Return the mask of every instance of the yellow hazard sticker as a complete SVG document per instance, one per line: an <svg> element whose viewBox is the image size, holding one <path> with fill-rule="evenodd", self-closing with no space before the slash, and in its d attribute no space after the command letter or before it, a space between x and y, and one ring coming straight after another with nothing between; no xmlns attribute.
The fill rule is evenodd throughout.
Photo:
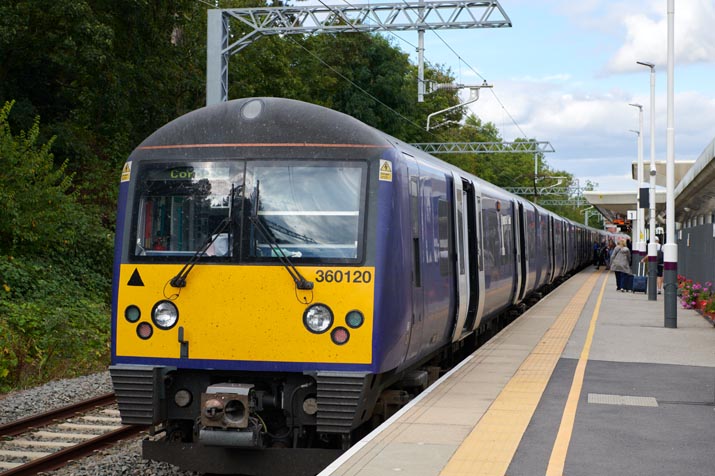
<svg viewBox="0 0 715 476"><path fill-rule="evenodd" d="M121 176L121 182L125 182L130 181L131 171L131 167L132 163L133 162L130 161L126 162L123 168Z"/></svg>
<svg viewBox="0 0 715 476"><path fill-rule="evenodd" d="M380 181L392 181L392 165L390 161L381 159L380 161L379 178Z"/></svg>

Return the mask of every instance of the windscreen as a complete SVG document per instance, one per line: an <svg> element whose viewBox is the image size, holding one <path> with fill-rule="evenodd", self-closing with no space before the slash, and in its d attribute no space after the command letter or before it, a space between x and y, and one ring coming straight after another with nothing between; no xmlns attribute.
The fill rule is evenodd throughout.
<svg viewBox="0 0 715 476"><path fill-rule="evenodd" d="M269 236L259 235L254 237L251 256L257 258L270 257L276 253L271 248L271 241L278 244L291 259L315 258L323 260L356 260L358 256L362 215L361 205L364 200L363 191L366 168L363 164L300 164L290 163L274 164L266 163L249 163L247 176L252 190L251 201L252 211L268 230Z"/></svg>
<svg viewBox="0 0 715 476"><path fill-rule="evenodd" d="M182 261L199 252L201 259L240 262L273 261L281 252L295 262L355 262L361 258L367 164L363 162L307 161L199 161L190 163L144 163L140 166L135 192L134 220L132 229L133 257L142 260Z"/></svg>

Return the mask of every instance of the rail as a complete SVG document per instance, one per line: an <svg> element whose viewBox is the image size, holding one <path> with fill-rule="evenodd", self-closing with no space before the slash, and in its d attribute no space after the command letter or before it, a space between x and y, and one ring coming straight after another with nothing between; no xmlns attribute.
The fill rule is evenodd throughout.
<svg viewBox="0 0 715 476"><path fill-rule="evenodd" d="M75 443L46 443L50 447L62 447L62 449L49 453L34 451L23 452L19 451L0 451L0 454L21 454L20 458L31 460L20 463L4 462L6 467L0 467L0 476L34 475L43 471L50 471L63 466L68 462L88 455L97 450L109 447L121 440L136 435L146 428L141 426L123 425L116 427L111 427L110 432L105 430L110 427L97 424L95 428L105 432L99 435L77 434L86 437L83 442ZM13 436L28 434L35 430L57 424L62 425L61 421L76 417L91 411L114 404L115 400L114 394L110 393L43 413L0 425L0 437L3 443L11 444L16 441L20 447L21 441L12 439ZM62 433L55 433L60 439Z"/></svg>

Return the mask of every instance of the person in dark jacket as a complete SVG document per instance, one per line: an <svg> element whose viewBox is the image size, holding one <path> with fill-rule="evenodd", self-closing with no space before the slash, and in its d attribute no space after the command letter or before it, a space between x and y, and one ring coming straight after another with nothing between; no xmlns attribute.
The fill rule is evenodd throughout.
<svg viewBox="0 0 715 476"><path fill-rule="evenodd" d="M660 242L660 240L656 235L655 242L657 246L657 293L660 294L662 293L664 278L663 279L664 260L664 256Z"/></svg>

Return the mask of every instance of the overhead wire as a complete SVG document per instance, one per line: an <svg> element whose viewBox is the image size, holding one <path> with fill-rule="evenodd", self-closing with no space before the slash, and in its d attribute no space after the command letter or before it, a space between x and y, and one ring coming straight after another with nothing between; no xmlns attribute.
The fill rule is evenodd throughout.
<svg viewBox="0 0 715 476"><path fill-rule="evenodd" d="M407 44L416 49L418 48L417 45L412 44L410 41L406 40L395 33L391 31L386 32L396 37L401 41ZM318 0L323 6L333 11L331 6L325 4L322 0ZM353 8L357 8L347 0L342 0L344 3ZM359 32L349 21L347 18L344 18L346 22L358 32ZM368 4L369 6L369 1Z"/></svg>
<svg viewBox="0 0 715 476"><path fill-rule="evenodd" d="M378 103L392 112L396 115L410 124L422 130L422 126L416 123L377 98L338 71L309 49L292 38L287 37L292 41L336 74L360 91ZM362 33L357 28L353 26L349 19L341 15L330 6L326 4L323 0L317 0L325 7L343 18L347 25L354 29L358 33ZM344 0L342 0L350 6L354 8L351 4ZM395 35L400 39L402 39L399 36ZM434 136L434 134L430 132L430 134Z"/></svg>
<svg viewBox="0 0 715 476"><path fill-rule="evenodd" d="M451 47L439 34L436 30L429 30L432 32L444 43L451 52L473 72L483 80L486 81L485 77L474 68ZM521 133L524 139L528 138L526 134L513 117L506 108L505 106L494 90L494 88L490 88L491 93L502 108L502 109Z"/></svg>
<svg viewBox="0 0 715 476"><path fill-rule="evenodd" d="M386 108L410 124L420 129L424 128L408 118L388 105L378 99L363 88L345 76L326 62L315 53L310 50L309 49L292 38L288 37L288 38L325 66L344 80L369 97L382 106Z"/></svg>
<svg viewBox="0 0 715 476"><path fill-rule="evenodd" d="M417 124L402 114L380 100L358 85L338 71L317 55L306 47L289 36L288 37L289 40L293 41L293 43L300 47L329 69L360 91L382 106L410 124L419 129L424 129L421 125ZM324 7L339 15L334 9L324 3L323 0L318 0ZM361 33L358 29L353 26L349 19L343 18L349 26L351 26L356 32ZM196 0L202 3L214 7L218 5L213 5L203 0ZM402 41L407 41L403 39L398 36Z"/></svg>
<svg viewBox="0 0 715 476"><path fill-rule="evenodd" d="M466 61L463 57L452 48L436 30L430 29L429 31L433 32L458 59L462 62L473 72L485 82L486 78ZM508 110L493 88L489 88L491 93L504 112L509 118L514 126L519 130L524 139L528 139L527 135ZM386 31L390 34L417 50L417 46L408 41L391 31ZM323 0L318 0L324 7L334 11L331 7L326 4ZM347 0L341 0L350 7L356 8ZM401 0L405 5L410 6L410 4L405 0ZM344 18L347 24L351 25L348 19ZM355 27L354 30L359 31ZM426 59L429 64L431 62Z"/></svg>
<svg viewBox="0 0 715 476"><path fill-rule="evenodd" d="M358 85L338 71L317 55L306 47L289 36L288 38L295 44L300 47L326 67L367 96L396 115L410 124L420 129L424 129L422 127L380 100ZM487 81L482 75L465 60L434 30L430 30L444 43L451 52L471 70L483 80ZM516 122L492 88L490 88L493 95L504 111L509 117L514 125L518 128L522 134L526 139L526 134ZM361 33L358 29L353 26L349 19L343 16L322 0L318 0L320 4L342 17L348 26L351 26L356 32ZM417 46L393 32L387 31L401 41L417 49ZM196 0L212 7L216 7L203 0ZM355 8L349 1L343 0L344 3ZM406 0L402 0L405 4L409 6ZM430 132L431 136L435 134Z"/></svg>
<svg viewBox="0 0 715 476"><path fill-rule="evenodd" d="M416 50L418 50L418 46L403 38L396 33L392 31L387 30L386 33L390 34L395 37L399 40L409 45ZM357 8L347 0L342 0L342 2L353 8ZM324 3L323 0L318 0L321 4L327 8L332 10L329 6ZM345 19L347 23L349 19ZM368 0L368 6L370 3ZM360 32L357 29L356 31Z"/></svg>

